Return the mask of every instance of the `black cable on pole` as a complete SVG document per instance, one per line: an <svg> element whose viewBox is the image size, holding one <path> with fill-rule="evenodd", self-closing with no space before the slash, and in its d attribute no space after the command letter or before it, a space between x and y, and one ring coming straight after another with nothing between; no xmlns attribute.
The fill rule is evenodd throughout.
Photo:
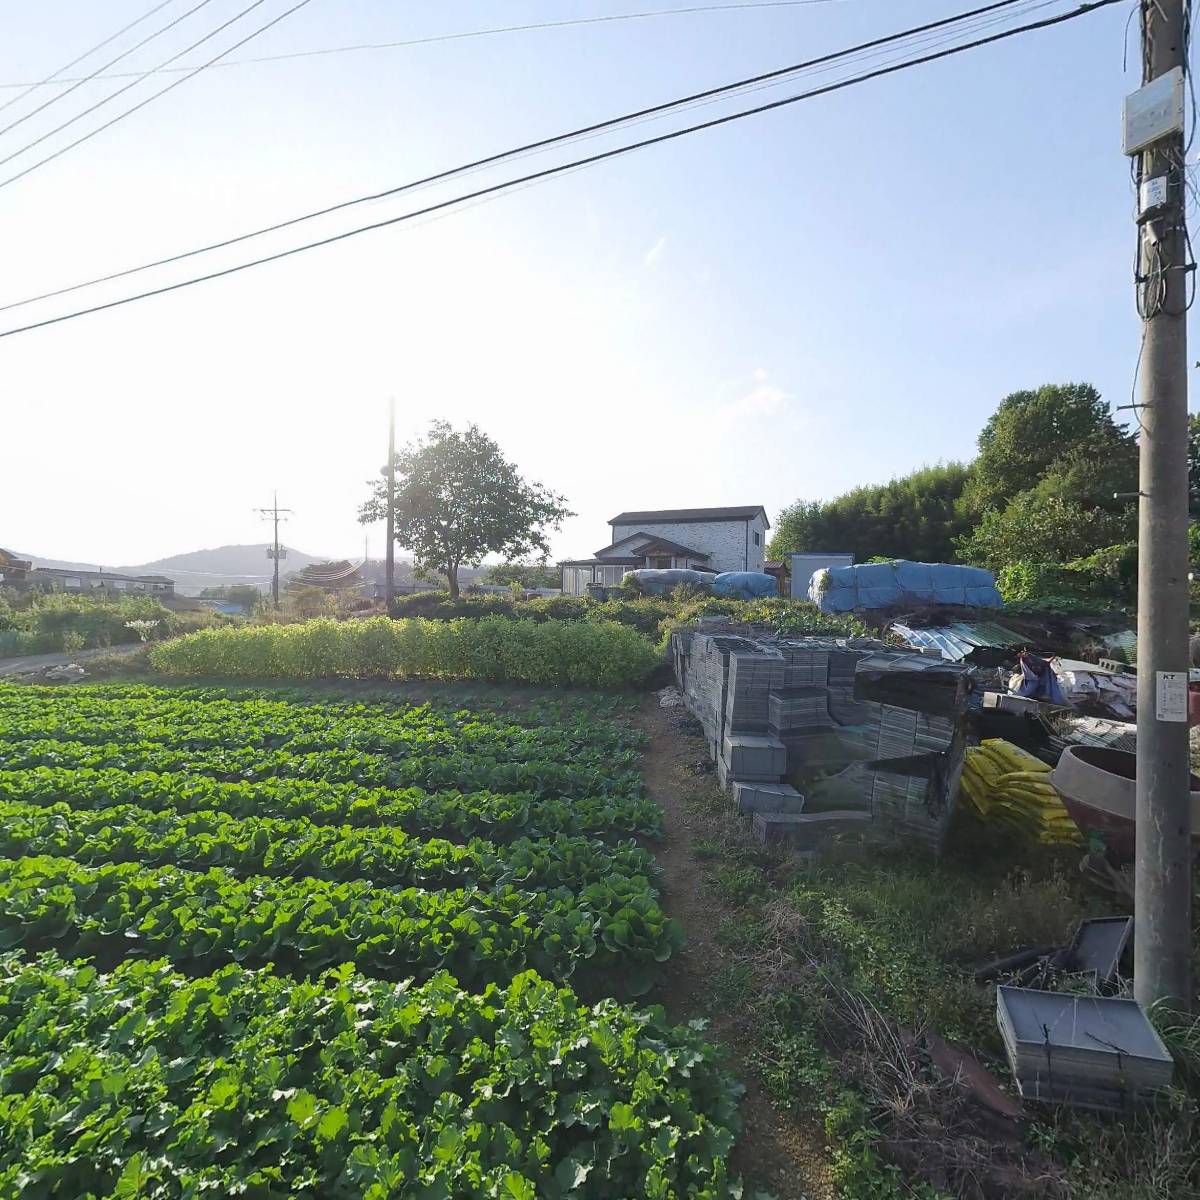
<svg viewBox="0 0 1200 1200"><path fill-rule="evenodd" d="M651 19L663 17L726 12L807 7L818 4L839 3L844 0L747 0L742 3L714 3L627 13L611 14L500 26L386 42L362 43L311 49L221 62L220 67L251 65L364 51L404 48L508 34ZM0 83L0 90L15 88L35 89L46 85L72 83L76 79L56 80L56 76L73 64L69 64L44 81L30 83ZM163 73L183 73L190 67L157 67L145 73L131 72L109 73L98 78L112 79Z"/></svg>
<svg viewBox="0 0 1200 1200"><path fill-rule="evenodd" d="M1024 0L997 0L985 6L864 42L851 47L652 106L493 154L392 188L344 201L235 236L65 287L1 305L0 312L60 296L241 243L349 208L395 196L511 159L689 105L850 57L868 50L908 39L920 34L944 28L1028 1Z"/></svg>
<svg viewBox="0 0 1200 1200"><path fill-rule="evenodd" d="M957 46L926 54L914 59L879 68L850 78L619 147L502 182L403 214L226 268L87 308L0 332L1 339L168 293L284 259L376 230L407 222L438 211L454 208L479 198L500 193L686 136L838 91L859 84L943 59L1023 34L1065 23L1125 0L1092 0L1069 12L1006 30Z"/></svg>
<svg viewBox="0 0 1200 1200"><path fill-rule="evenodd" d="M212 0L200 0L194 6L143 39L88 75L74 81L62 91L49 98L9 124L0 129L0 136L12 130L50 106L62 100L80 87L98 77L109 67L124 59L185 20L194 13L208 4ZM135 84L129 84L113 93L114 97ZM93 109L86 109L82 116L99 106L94 104Z"/></svg>
<svg viewBox="0 0 1200 1200"><path fill-rule="evenodd" d="M24 90L0 104L0 111L19 101L35 89L54 83L59 75L75 66L156 13L176 0L161 0L158 4L142 16L124 26L42 80L26 85L0 85L7 86L20 87ZM70 83L76 80L66 80L58 82Z"/></svg>

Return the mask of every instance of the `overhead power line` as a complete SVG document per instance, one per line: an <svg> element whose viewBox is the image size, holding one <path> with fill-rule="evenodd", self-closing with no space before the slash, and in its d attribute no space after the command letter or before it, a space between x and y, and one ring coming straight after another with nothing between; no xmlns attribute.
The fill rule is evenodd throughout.
<svg viewBox="0 0 1200 1200"><path fill-rule="evenodd" d="M64 80L57 79L63 72L69 70L159 11L176 0L162 0L158 4L142 16L124 26L42 80L27 84L0 85L6 88L25 88L17 95L12 97L0 104L0 111L19 101L32 91L47 85L73 83L74 79Z"/></svg>
<svg viewBox="0 0 1200 1200"><path fill-rule="evenodd" d="M995 0L987 5L858 44L857 45L630 112L546 138L540 139L384 190L343 201L225 239L0 306L1 312L64 295L221 249L353 207L393 197L524 156L683 108L775 81L828 64L833 64L891 45L999 13L1019 5L1027 9L1047 6L1055 0Z"/></svg>
<svg viewBox="0 0 1200 1200"><path fill-rule="evenodd" d="M820 4L843 3L847 0L750 0L744 3L701 4L683 7L518 24L434 35L395 41L352 44L223 61L216 66L225 67L260 64L306 58L376 50L404 48L509 34L680 16L755 10L807 7ZM56 79L57 74L75 64L70 64L48 79L32 83L0 83L0 89L19 88L34 88L86 81L79 79ZM94 76L101 79L127 78L136 75L186 72L188 66L154 68L148 72L114 73Z"/></svg>
<svg viewBox="0 0 1200 1200"><path fill-rule="evenodd" d="M171 29L208 4L212 0L200 0L194 6L124 51L90 74L70 83L65 90L51 97L0 129L0 135L7 133L52 105L58 103L84 84L99 77L109 67L121 61ZM131 84L113 93L113 97L134 84ZM93 110L88 108L83 115Z"/></svg>
<svg viewBox="0 0 1200 1200"><path fill-rule="evenodd" d="M87 133L11 176L0 181L0 189L24 177L155 101L266 31L312 1L299 0L293 6L256 29L206 62L191 69L188 73ZM114 92L18 150L0 159L0 166L19 156L136 85L137 79ZM170 62L202 44L267 1L253 0L253 2L189 47L165 61Z"/></svg>
<svg viewBox="0 0 1200 1200"><path fill-rule="evenodd" d="M1069 22L1125 0L1090 0L1072 11L1032 22L901 62L891 64L813 89L651 137L485 187L413 211L235 265L114 300L0 332L1 339L172 292L291 257L376 230L397 225L547 179L640 150L828 94L1018 36Z"/></svg>

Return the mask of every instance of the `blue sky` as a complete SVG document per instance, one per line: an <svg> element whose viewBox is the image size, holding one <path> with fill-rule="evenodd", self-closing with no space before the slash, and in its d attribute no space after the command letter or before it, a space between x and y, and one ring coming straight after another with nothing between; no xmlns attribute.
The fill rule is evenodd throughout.
<svg viewBox="0 0 1200 1200"><path fill-rule="evenodd" d="M979 427L1006 392L1048 381L1091 380L1112 404L1127 403L1137 349L1130 186L1120 147L1120 101L1139 81L1122 66L1127 6L630 156L427 223L387 230L248 274L0 342L0 545L114 565L263 535L253 511L275 488L296 512L287 540L314 553L381 551L382 530L358 527L354 512L383 457L387 396L397 396L403 439L435 417L480 423L529 474L564 493L578 514L555 540L556 556L585 555L604 543L607 519L622 509L762 502L772 516L795 498L823 498L936 461L970 456ZM0 193L1 303L413 178L521 142L842 47L968 7L931 0L833 0L804 6L671 16L211 70ZM671 0L456 3L315 0L238 56L435 35L499 25L675 7ZM6 13L0 83L38 79L151 6L148 0L50 0ZM218 0L128 62L144 70L242 7L242 0ZM72 113L67 99L0 137L1 157ZM303 229L317 236L405 211L396 199ZM238 27L251 28L289 6L270 0ZM117 85L93 83L73 95L95 99ZM177 2L144 26L147 31L187 6ZM0 126L27 109L28 100L0 112ZM264 243L268 251L300 239L295 231ZM54 303L0 316L50 315ZM743 106L798 88L751 95Z"/></svg>

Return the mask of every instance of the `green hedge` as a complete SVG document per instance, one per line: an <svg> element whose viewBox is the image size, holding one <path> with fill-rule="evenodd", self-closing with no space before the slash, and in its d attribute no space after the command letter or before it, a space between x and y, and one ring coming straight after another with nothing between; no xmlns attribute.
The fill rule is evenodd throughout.
<svg viewBox="0 0 1200 1200"><path fill-rule="evenodd" d="M426 592L399 599L395 605L395 615L402 617L418 616L441 621L464 617L479 618L493 616L542 622L613 622L630 627L661 645L673 630L697 623L699 616L706 614L725 614L737 620L766 623L794 636L860 636L867 632L865 626L852 616L823 614L810 602L779 598L745 601L701 595L655 597L636 596L600 601L588 597L561 595L522 601L500 596L462 596L455 600L444 592Z"/></svg>
<svg viewBox="0 0 1200 1200"><path fill-rule="evenodd" d="M94 595L22 593L12 596L0 595L0 656L44 653L136 643L141 639L138 631L127 626L129 621L153 621L158 623L149 632L150 640L156 641L229 620L209 611L175 613L163 606L156 597L148 595Z"/></svg>
<svg viewBox="0 0 1200 1200"><path fill-rule="evenodd" d="M664 619L674 616L680 607L679 602L670 598L653 598L619 599L603 602L584 596L561 595L540 597L529 600L497 595L474 596L465 594L454 600L447 592L430 591L399 598L394 603L393 612L396 617L424 617L437 620L448 620L461 617L478 618L489 616L531 620L540 623L548 621L611 621L630 626L648 636L656 636Z"/></svg>
<svg viewBox="0 0 1200 1200"><path fill-rule="evenodd" d="M652 646L633 629L611 622L535 622L494 617L434 621L418 618L396 620L380 617L362 621L317 620L293 626L245 626L206 630L152 648L151 661L156 669L171 675L304 678L335 676L358 678L472 678L495 682L622 687L642 684L660 660Z"/></svg>

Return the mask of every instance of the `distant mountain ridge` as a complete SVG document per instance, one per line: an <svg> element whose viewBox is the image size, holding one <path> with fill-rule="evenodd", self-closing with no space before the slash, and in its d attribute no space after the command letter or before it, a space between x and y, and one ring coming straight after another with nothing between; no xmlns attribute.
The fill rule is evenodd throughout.
<svg viewBox="0 0 1200 1200"><path fill-rule="evenodd" d="M267 556L268 543L230 545L179 554L135 566L125 566L117 569L127 573L162 574L178 579L183 575L239 577L228 582L245 582L266 581L271 577L273 564ZM285 544L286 556L281 563L281 572L301 570L310 565L328 561L327 557L311 555ZM225 579L216 579L213 586L219 585Z"/></svg>
<svg viewBox="0 0 1200 1200"><path fill-rule="evenodd" d="M179 554L140 564L116 566L102 564L105 570L128 575L163 575L175 581L178 593L195 596L204 588L248 584L267 590L271 582L273 562L267 557L268 543L229 545ZM287 554L281 563L281 578L310 566L331 561L329 556L316 556L287 546ZM67 570L97 570L101 564L52 559L21 552L18 556L32 560L35 566ZM413 577L411 556L396 554L396 582L401 585L411 584ZM384 560L372 558L363 564L363 576L382 584L385 572ZM463 585L475 582L488 568L464 568L459 572Z"/></svg>
<svg viewBox="0 0 1200 1200"><path fill-rule="evenodd" d="M114 566L106 563L103 567L116 573L135 575L161 574L173 579L181 593L195 593L204 588L240 584L250 584L262 587L270 583L273 563L267 557L268 543L230 545L179 554L142 564ZM281 574L303 569L309 565L327 561L326 556L315 556L287 546L287 556L281 563ZM96 570L99 564L55 559L25 554L36 566L70 570Z"/></svg>

